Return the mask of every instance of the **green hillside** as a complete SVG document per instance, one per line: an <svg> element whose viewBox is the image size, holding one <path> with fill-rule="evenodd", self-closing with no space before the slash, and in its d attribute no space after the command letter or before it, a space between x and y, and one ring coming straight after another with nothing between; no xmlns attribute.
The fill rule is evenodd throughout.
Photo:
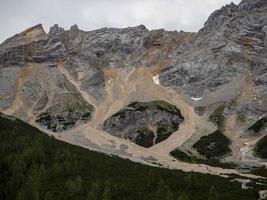
<svg viewBox="0 0 267 200"><path fill-rule="evenodd" d="M7 200L77 200L81 199L88 200L145 200L149 199L154 200L176 200L180 199L201 200L249 200L258 199L258 192L256 189L242 190L240 184L221 177L214 176L195 173L188 173L153 167L146 166L116 157L112 157L59 141L43 133L39 130L19 120L10 119L3 115L0 115L0 200Z"/></svg>

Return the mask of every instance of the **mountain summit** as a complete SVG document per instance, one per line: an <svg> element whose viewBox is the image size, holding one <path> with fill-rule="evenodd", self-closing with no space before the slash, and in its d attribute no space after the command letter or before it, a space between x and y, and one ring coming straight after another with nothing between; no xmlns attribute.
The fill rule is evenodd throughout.
<svg viewBox="0 0 267 200"><path fill-rule="evenodd" d="M265 142L267 111L267 4L265 0L244 0L238 5L231 3L212 13L201 30L195 33L160 30L149 30L143 25L125 28L104 28L92 31L82 31L75 24L68 31L55 24L47 34L39 24L8 39L0 45L0 111L26 121L65 141L92 149L117 155L148 163L155 163L174 168L199 171L198 167L192 164L182 165L169 154L182 155L189 160L193 158L209 164L211 159L221 162L234 162L240 165L264 165L262 158L267 157L264 146ZM212 167L206 172L221 174Z"/></svg>

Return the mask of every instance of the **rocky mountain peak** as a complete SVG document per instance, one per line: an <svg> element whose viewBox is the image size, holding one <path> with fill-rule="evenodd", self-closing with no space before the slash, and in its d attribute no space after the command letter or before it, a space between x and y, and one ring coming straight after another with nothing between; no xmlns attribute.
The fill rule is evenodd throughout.
<svg viewBox="0 0 267 200"><path fill-rule="evenodd" d="M17 34L3 42L1 45L2 47L6 47L17 46L27 44L34 41L37 41L46 37L46 33L43 28L42 24L38 24L34 26L29 28L18 34Z"/></svg>
<svg viewBox="0 0 267 200"><path fill-rule="evenodd" d="M65 30L64 29L64 28L58 26L58 24L54 24L50 29L48 35L49 33L49 36L53 35L53 36L62 34Z"/></svg>
<svg viewBox="0 0 267 200"><path fill-rule="evenodd" d="M265 0L245 0L241 1L241 2L238 7L239 7L239 9L246 12L250 12L255 9L260 8L267 5L267 1Z"/></svg>
<svg viewBox="0 0 267 200"><path fill-rule="evenodd" d="M71 26L70 29L72 31L78 31L79 29L77 24L75 24Z"/></svg>
<svg viewBox="0 0 267 200"><path fill-rule="evenodd" d="M142 24L135 27L138 29L143 30L147 30L146 26Z"/></svg>
<svg viewBox="0 0 267 200"><path fill-rule="evenodd" d="M27 29L19 34L17 35L20 36L33 37L37 37L46 35L46 33L43 28L42 24L38 24L32 27Z"/></svg>
<svg viewBox="0 0 267 200"><path fill-rule="evenodd" d="M223 24L224 22L232 17L233 17L234 13L238 10L238 6L236 5L233 2L227 5L222 7L222 8L217 10L212 13L206 22L203 29L201 30L215 29L219 26Z"/></svg>

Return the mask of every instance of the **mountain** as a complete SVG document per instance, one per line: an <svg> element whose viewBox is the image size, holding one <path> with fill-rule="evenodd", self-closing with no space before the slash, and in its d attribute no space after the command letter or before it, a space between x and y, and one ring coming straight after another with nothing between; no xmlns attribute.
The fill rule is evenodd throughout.
<svg viewBox="0 0 267 200"><path fill-rule="evenodd" d="M37 129L22 121L12 117L0 114L0 144L1 148L0 153L0 181L1 189L0 196L1 200L14 199L81 199L96 200L105 199L109 200L122 199L146 200L150 199L157 200L175 200L184 196L190 199L201 199L216 198L232 200L238 199L245 200L258 199L258 191L265 187L253 184L254 189L242 190L239 183L236 181L234 176L227 178L196 173L188 173L143 165L113 156L106 155L91 151L56 140Z"/></svg>
<svg viewBox="0 0 267 200"><path fill-rule="evenodd" d="M229 4L212 13L201 30L195 33L160 30L149 30L143 25L121 29L117 28L107 28L91 31L81 31L76 24L67 31L55 24L47 34L40 24L30 28L4 41L0 46L0 111L25 121L60 140L90 149L115 155L147 164L153 164L164 167L219 175L235 173L243 176L245 172L258 167L266 166L266 162L267 104L267 2L263 0L243 0L239 5ZM195 163L203 163L206 165L199 165Z"/></svg>

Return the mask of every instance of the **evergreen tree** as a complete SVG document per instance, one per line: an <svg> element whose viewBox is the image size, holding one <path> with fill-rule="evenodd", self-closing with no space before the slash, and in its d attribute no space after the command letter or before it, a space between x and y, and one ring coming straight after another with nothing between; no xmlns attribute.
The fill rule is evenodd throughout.
<svg viewBox="0 0 267 200"><path fill-rule="evenodd" d="M49 191L47 192L46 192L44 196L44 200L53 200L53 196L51 192Z"/></svg>
<svg viewBox="0 0 267 200"><path fill-rule="evenodd" d="M39 172L38 165L34 163L33 164L29 172L29 175L25 185L26 193L26 199L37 200L41 199L40 198L40 190L39 192L40 186L40 174Z"/></svg>
<svg viewBox="0 0 267 200"><path fill-rule="evenodd" d="M159 183L155 199L160 200L170 200L174 197L173 196L172 192L167 184L166 184L162 179Z"/></svg>
<svg viewBox="0 0 267 200"><path fill-rule="evenodd" d="M98 180L91 185L91 189L87 196L87 200L95 200L100 199L102 192L102 185L100 181Z"/></svg>
<svg viewBox="0 0 267 200"><path fill-rule="evenodd" d="M215 188L212 186L209 190L209 196L208 200L218 200L218 194Z"/></svg>
<svg viewBox="0 0 267 200"><path fill-rule="evenodd" d="M105 181L103 196L103 198L101 199L106 200L111 200L112 198L112 193L111 195L112 187L112 182L109 180Z"/></svg>
<svg viewBox="0 0 267 200"><path fill-rule="evenodd" d="M25 191L24 190L20 190L17 195L16 200L26 200L25 197Z"/></svg>
<svg viewBox="0 0 267 200"><path fill-rule="evenodd" d="M166 198L164 199L169 200L174 200L174 195L172 191L170 190L169 190L166 195Z"/></svg>
<svg viewBox="0 0 267 200"><path fill-rule="evenodd" d="M189 198L186 193L182 192L183 193L179 196L178 200L189 200Z"/></svg>
<svg viewBox="0 0 267 200"><path fill-rule="evenodd" d="M66 188L68 191L70 196L72 197L79 193L82 189L82 182L83 182L81 177L79 176L78 176L73 180L69 180L66 184Z"/></svg>

